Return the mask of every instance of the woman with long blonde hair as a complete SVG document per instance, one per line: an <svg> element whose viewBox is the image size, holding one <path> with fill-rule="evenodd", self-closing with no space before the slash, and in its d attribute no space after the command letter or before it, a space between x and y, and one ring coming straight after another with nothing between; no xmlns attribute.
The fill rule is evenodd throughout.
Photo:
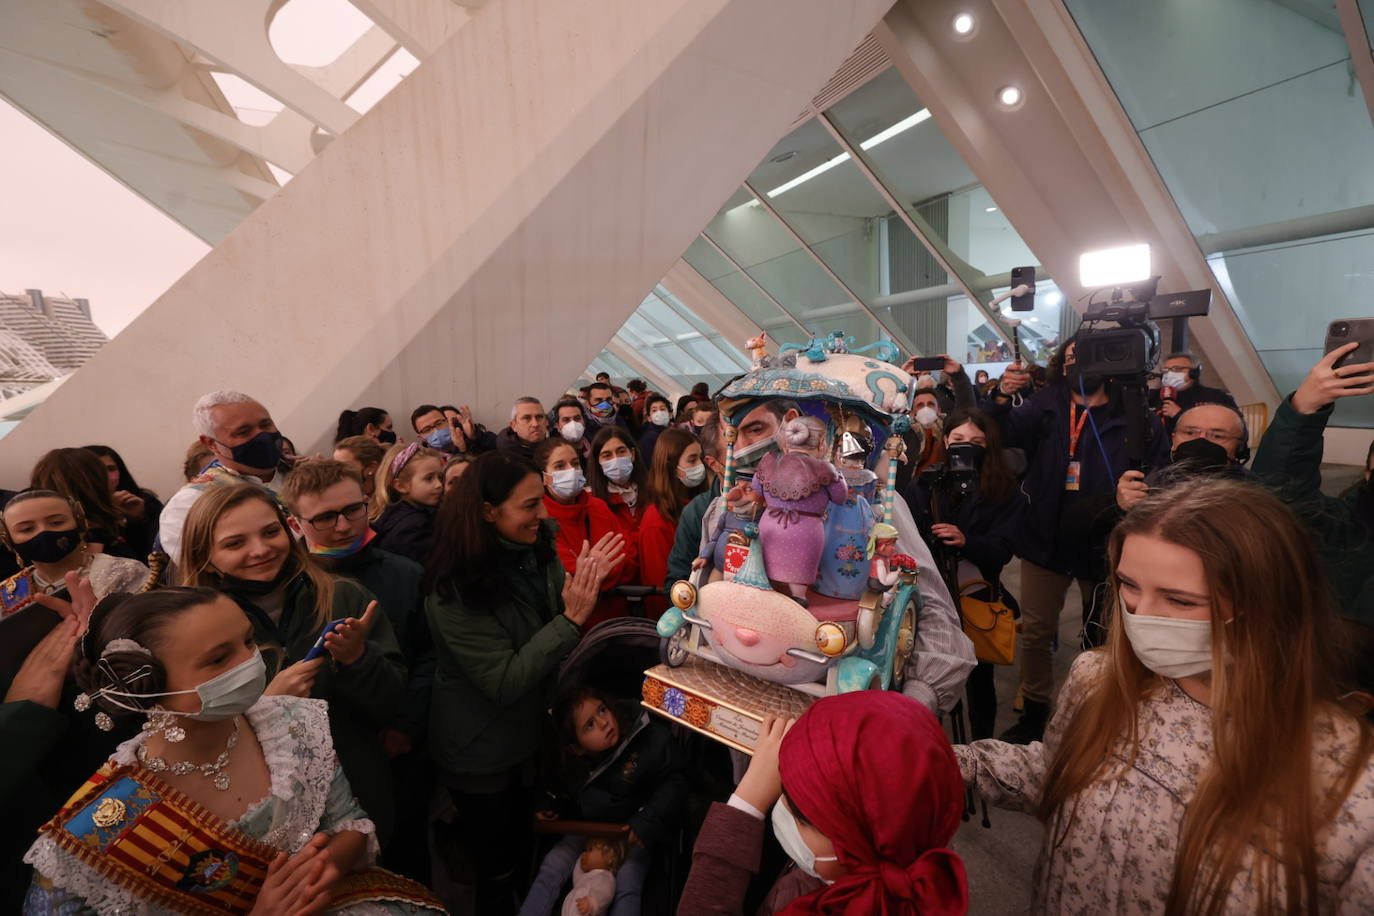
<svg viewBox="0 0 1374 916"><path fill-rule="evenodd" d="M1077 658L1042 743L1021 746L986 740L956 749L964 777L994 803L1038 815L1048 825L1034 887L1037 912L1211 914L1374 912L1374 733L1363 719L1341 705L1346 670L1340 626L1309 537L1290 511L1264 489L1240 482L1206 480L1180 484L1137 505L1113 532L1109 546L1113 608L1107 645Z"/></svg>
<svg viewBox="0 0 1374 916"><path fill-rule="evenodd" d="M406 666L387 615L379 612L371 594L353 580L334 577L309 560L304 544L291 535L284 510L269 491L255 484L209 486L191 507L182 533L178 585L211 587L229 595L253 623L256 642L280 663L266 688L266 695L286 695L327 700L336 749L349 782L377 827L379 839L385 844L395 819L389 765L378 736L382 729L394 725L405 694ZM324 653L305 660L321 640ZM326 625L337 625L327 636L322 634Z"/></svg>

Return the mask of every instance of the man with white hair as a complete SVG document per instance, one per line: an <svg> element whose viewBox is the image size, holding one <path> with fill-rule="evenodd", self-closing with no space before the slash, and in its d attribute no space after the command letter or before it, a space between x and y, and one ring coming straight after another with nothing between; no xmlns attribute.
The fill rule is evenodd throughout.
<svg viewBox="0 0 1374 916"><path fill-rule="evenodd" d="M274 480L281 455L281 435L266 408L254 398L240 392L224 390L204 394L193 407L193 422L201 442L215 458L200 474L169 499L160 517L159 540L162 548L174 564L180 561L181 532L191 507L205 489L210 486L246 482L267 486Z"/></svg>
<svg viewBox="0 0 1374 916"><path fill-rule="evenodd" d="M539 400L532 397L521 397L516 400L512 408L510 424L497 435L497 446L499 450L512 452L532 461L535 448L548 437L548 418Z"/></svg>

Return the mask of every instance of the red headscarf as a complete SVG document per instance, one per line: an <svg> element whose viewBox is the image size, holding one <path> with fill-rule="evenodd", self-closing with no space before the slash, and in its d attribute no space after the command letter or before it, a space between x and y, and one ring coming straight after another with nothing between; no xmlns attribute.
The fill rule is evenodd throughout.
<svg viewBox="0 0 1374 916"><path fill-rule="evenodd" d="M849 872L833 884L793 901L782 913L792 916L860 916L962 916L968 908L967 876L961 859L946 847L960 824L965 789L951 746L934 715L921 703L892 691L866 690L818 700L797 722L780 745L779 758L781 781L795 808L833 843L838 861Z"/></svg>

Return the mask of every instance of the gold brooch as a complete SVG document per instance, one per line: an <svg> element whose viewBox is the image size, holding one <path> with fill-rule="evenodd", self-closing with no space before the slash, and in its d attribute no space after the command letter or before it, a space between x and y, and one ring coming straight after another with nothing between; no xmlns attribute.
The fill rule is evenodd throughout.
<svg viewBox="0 0 1374 916"><path fill-rule="evenodd" d="M108 829L121 823L125 820L127 813L126 805L122 800L106 797L99 802L92 816L92 820L95 826Z"/></svg>

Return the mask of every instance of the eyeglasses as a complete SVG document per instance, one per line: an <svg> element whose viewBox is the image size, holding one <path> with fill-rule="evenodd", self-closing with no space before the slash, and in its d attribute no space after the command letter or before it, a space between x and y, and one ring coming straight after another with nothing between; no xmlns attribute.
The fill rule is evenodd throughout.
<svg viewBox="0 0 1374 916"><path fill-rule="evenodd" d="M1235 440L1241 440L1241 436L1231 434L1221 430L1211 429L1204 430L1203 428L1191 427L1178 427L1174 433L1181 438L1188 439L1205 438L1210 441L1220 444Z"/></svg>
<svg viewBox="0 0 1374 916"><path fill-rule="evenodd" d="M339 510L321 513L311 518L301 520L307 523L316 531L327 531L334 528L340 516L351 522L356 521L364 517L367 511L368 505L367 501L362 501L345 506Z"/></svg>
<svg viewBox="0 0 1374 916"><path fill-rule="evenodd" d="M417 430L419 436L427 436L434 431L450 424L447 418L442 418L432 422Z"/></svg>

